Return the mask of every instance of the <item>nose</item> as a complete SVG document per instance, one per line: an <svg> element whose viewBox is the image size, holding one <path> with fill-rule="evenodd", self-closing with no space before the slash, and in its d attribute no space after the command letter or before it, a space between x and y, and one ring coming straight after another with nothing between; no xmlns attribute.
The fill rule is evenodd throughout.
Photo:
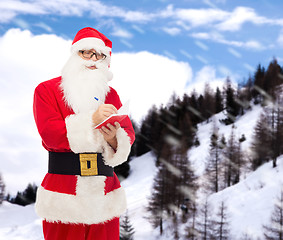
<svg viewBox="0 0 283 240"><path fill-rule="evenodd" d="M91 60L96 61L98 60L95 54L93 54L93 57L92 55Z"/></svg>

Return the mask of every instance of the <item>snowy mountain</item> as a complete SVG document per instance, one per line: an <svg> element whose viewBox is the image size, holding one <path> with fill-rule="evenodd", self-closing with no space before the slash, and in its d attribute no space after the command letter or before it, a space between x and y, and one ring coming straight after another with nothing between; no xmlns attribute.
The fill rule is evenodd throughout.
<svg viewBox="0 0 283 240"><path fill-rule="evenodd" d="M215 212L221 201L225 201L227 208L232 236L232 240L241 239L245 234L252 239L262 239L262 224L267 224L274 206L274 202L280 193L283 182L283 156L278 158L278 166L274 169L271 162L263 165L254 172L247 172L242 175L241 181L237 184L209 196L208 200ZM126 191L128 203L128 214L130 221L135 229L134 239L139 240L172 239L172 236L164 234L162 237L158 237L159 232L157 228L153 230L147 219L149 215L146 210L148 198L151 194L152 183L157 170L155 166L155 156L150 152L139 157L135 158L130 162L131 168L131 172L129 177L121 182ZM41 231L41 220L36 216L33 205L22 207L5 202L0 207L0 239L11 240L38 240L43 239ZM198 130L197 135L200 142L200 145L191 149L188 153L189 158L195 171L198 176L202 176L209 149L210 135L212 130L213 122L216 121L219 128L219 133L224 135L227 139L231 133L231 126L221 125L218 120L225 118L222 112L214 116L214 121L204 122L198 125ZM234 130L237 138L244 134L247 140L242 144L242 150L249 154L254 126L263 108L254 105L253 108L236 121ZM204 195L200 194L198 201L204 201Z"/></svg>

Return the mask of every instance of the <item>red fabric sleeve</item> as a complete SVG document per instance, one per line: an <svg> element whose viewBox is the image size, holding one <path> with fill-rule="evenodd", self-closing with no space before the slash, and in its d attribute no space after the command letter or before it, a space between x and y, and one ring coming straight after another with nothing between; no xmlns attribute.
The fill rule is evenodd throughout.
<svg viewBox="0 0 283 240"><path fill-rule="evenodd" d="M36 124L40 135L42 139L43 146L50 151L70 151L69 144L66 135L67 131L66 130L65 120L59 110L58 105L56 101L55 93L51 89L46 87L43 82L36 87L34 95L33 111Z"/></svg>

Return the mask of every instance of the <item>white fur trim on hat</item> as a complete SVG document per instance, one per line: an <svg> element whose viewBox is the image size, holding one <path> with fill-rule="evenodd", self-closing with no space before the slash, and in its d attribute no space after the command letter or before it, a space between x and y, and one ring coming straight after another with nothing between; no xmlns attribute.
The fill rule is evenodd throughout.
<svg viewBox="0 0 283 240"><path fill-rule="evenodd" d="M84 38L78 41L73 44L71 49L73 53L76 52L78 52L80 50L84 50L95 49L97 52L105 54L108 57L110 57L111 48L106 46L105 47L104 41L98 38L90 37L88 38Z"/></svg>
<svg viewBox="0 0 283 240"><path fill-rule="evenodd" d="M41 185L38 189L37 194L37 198L35 206L38 215L47 221L52 222L74 223L89 224L96 224L105 222L119 216L125 212L126 208L126 196L123 188L121 187L110 192L105 195L104 189L106 177L102 176L85 177L77 176L78 180L77 182L76 195L66 194L51 191L44 189Z"/></svg>

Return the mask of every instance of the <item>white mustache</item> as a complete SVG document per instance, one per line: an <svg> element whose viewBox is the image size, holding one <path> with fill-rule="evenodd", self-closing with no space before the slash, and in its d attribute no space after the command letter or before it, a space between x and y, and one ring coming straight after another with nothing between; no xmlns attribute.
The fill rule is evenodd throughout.
<svg viewBox="0 0 283 240"><path fill-rule="evenodd" d="M84 59L84 64L83 65L87 67L94 66L98 67L96 66L100 64L98 63L102 61L101 60L95 61L85 61Z"/></svg>
<svg viewBox="0 0 283 240"><path fill-rule="evenodd" d="M98 69L108 69L108 67L106 63L102 60L93 61L89 60L83 60L83 65L86 67L90 67L94 66Z"/></svg>

